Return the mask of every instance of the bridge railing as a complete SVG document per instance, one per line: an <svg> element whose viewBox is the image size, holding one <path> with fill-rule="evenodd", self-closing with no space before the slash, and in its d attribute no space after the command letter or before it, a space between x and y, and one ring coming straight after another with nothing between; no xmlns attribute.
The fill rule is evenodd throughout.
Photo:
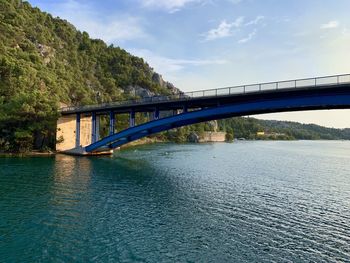
<svg viewBox="0 0 350 263"><path fill-rule="evenodd" d="M61 108L61 112L66 112L84 110L93 110L97 108L120 106L125 106L137 104L162 102L200 98L223 96L236 95L242 94L264 92L273 90L290 89L311 88L316 87L337 85L344 84L350 84L350 74L341 74L343 75L323 76L325 77L308 78L292 80L288 80L273 82L269 82L256 84L227 87L215 89L202 90L182 93L164 96L160 95L140 98L136 99L112 102L94 105L67 107Z"/></svg>

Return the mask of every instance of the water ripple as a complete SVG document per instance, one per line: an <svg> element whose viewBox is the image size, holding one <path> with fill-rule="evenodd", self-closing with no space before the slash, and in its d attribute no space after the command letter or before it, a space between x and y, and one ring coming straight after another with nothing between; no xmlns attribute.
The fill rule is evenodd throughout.
<svg viewBox="0 0 350 263"><path fill-rule="evenodd" d="M117 153L114 157L80 158L59 155L53 158L0 158L0 262L175 262L350 262L350 154L350 142L244 142L234 144L174 145L167 144L139 147L137 151L127 150Z"/></svg>

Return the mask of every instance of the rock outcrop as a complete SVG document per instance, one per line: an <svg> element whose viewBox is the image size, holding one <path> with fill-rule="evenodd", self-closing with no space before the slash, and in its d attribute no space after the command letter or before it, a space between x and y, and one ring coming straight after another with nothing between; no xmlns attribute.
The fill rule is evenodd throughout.
<svg viewBox="0 0 350 263"><path fill-rule="evenodd" d="M156 83L162 87L167 89L169 90L171 94L177 94L181 93L180 89L176 88L172 83L165 81L163 79L162 75L158 74L159 73L154 72L152 77L152 81Z"/></svg>
<svg viewBox="0 0 350 263"><path fill-rule="evenodd" d="M205 122L210 126L211 130L211 131L216 132L218 131L218 122L216 120Z"/></svg>
<svg viewBox="0 0 350 263"><path fill-rule="evenodd" d="M37 48L39 53L41 57L43 57L44 64L47 65L51 60L54 56L54 54L55 50L51 47L46 45L41 44L37 44Z"/></svg>
<svg viewBox="0 0 350 263"><path fill-rule="evenodd" d="M197 133L193 132L191 132L188 136L187 140L192 143L198 143L200 141L200 137Z"/></svg>
<svg viewBox="0 0 350 263"><path fill-rule="evenodd" d="M125 92L134 96L143 98L148 97L155 96L155 93L149 90L137 85L130 85L125 88Z"/></svg>
<svg viewBox="0 0 350 263"><path fill-rule="evenodd" d="M150 90L138 85L128 85L124 90L125 93L129 94L134 96L143 98L150 97L157 95L157 94L151 91ZM170 94L178 94L182 93L179 89L175 87L172 83L165 81L161 75L155 72L153 72L152 81L157 84L161 87L168 90Z"/></svg>

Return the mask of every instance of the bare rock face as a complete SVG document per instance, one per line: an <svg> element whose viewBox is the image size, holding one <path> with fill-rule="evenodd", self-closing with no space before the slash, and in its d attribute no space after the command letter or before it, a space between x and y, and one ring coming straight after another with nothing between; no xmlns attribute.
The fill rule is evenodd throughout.
<svg viewBox="0 0 350 263"><path fill-rule="evenodd" d="M179 90L181 89L176 88L172 83L168 82L166 82L166 88L173 94L178 94L183 93Z"/></svg>
<svg viewBox="0 0 350 263"><path fill-rule="evenodd" d="M50 64L51 59L54 57L54 53L55 51L52 47L41 44L37 44L37 48L42 58L43 56L44 63L46 66L49 62Z"/></svg>
<svg viewBox="0 0 350 263"><path fill-rule="evenodd" d="M198 143L200 140L200 138L198 134L194 132L191 132L188 136L188 138L187 138L189 142L194 143Z"/></svg>
<svg viewBox="0 0 350 263"><path fill-rule="evenodd" d="M212 131L217 132L218 128L218 124L216 120L211 121L207 122L207 123L210 127Z"/></svg>
<svg viewBox="0 0 350 263"><path fill-rule="evenodd" d="M154 82L158 84L163 87L164 87L165 83L165 82L160 74L156 73L153 73L152 80Z"/></svg>
<svg viewBox="0 0 350 263"><path fill-rule="evenodd" d="M138 85L130 85L125 88L124 92L126 93L134 96L143 98L155 96L156 94L153 92ZM158 74L159 73L154 72L152 76L152 81L154 82L163 88L167 89L168 90L170 94L179 94L182 92L171 83L163 80L162 75Z"/></svg>
<svg viewBox="0 0 350 263"><path fill-rule="evenodd" d="M152 78L153 82L157 83L159 85L164 88L168 89L169 90L171 94L178 94L182 92L171 83L166 81L165 82L162 76L162 75L159 74L155 72L154 71Z"/></svg>
<svg viewBox="0 0 350 263"><path fill-rule="evenodd" d="M155 96L155 93L147 89L143 88L142 87L137 85L133 86L134 85L130 85L126 87L125 92L135 96L140 97L142 98Z"/></svg>

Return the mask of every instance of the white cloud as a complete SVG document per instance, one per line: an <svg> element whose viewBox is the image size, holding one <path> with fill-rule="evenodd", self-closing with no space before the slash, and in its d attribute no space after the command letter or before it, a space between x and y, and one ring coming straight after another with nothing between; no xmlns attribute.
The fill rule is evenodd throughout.
<svg viewBox="0 0 350 263"><path fill-rule="evenodd" d="M138 0L140 1L142 6L144 7L158 9L162 9L167 11L171 13L173 13L180 10L181 9L186 5L192 3L200 3L203 1L201 0Z"/></svg>
<svg viewBox="0 0 350 263"><path fill-rule="evenodd" d="M215 40L216 39L228 37L232 35L234 31L232 30L239 28L242 24L244 20L244 17L238 17L234 22L230 23L226 22L226 20L221 21L221 22L218 27L210 30L205 34L204 33L205 39L205 41Z"/></svg>
<svg viewBox="0 0 350 263"><path fill-rule="evenodd" d="M227 63L227 60L217 59L176 59L162 56L155 54L151 51L146 49L132 49L128 51L137 56L144 58L157 72L161 72L168 76L172 74L182 70L188 67L199 66L214 65L218 65Z"/></svg>
<svg viewBox="0 0 350 263"><path fill-rule="evenodd" d="M323 24L319 27L322 29L330 29L337 28L339 25L340 24L339 21L334 20L332 21L327 22L329 23Z"/></svg>
<svg viewBox="0 0 350 263"><path fill-rule="evenodd" d="M257 30L256 32L256 28L254 31L250 33L247 37L239 40L238 43L242 44L247 42L251 40L256 34Z"/></svg>
<svg viewBox="0 0 350 263"><path fill-rule="evenodd" d="M139 18L126 15L115 15L101 18L93 9L92 7L85 4L82 4L74 0L68 0L53 6L55 10L54 14L69 21L80 30L88 32L92 38L98 38L110 43L117 41L119 42L147 37L146 33L142 30L141 22Z"/></svg>
<svg viewBox="0 0 350 263"><path fill-rule="evenodd" d="M265 17L263 16L257 16L254 20L250 21L245 24L246 26L255 25L259 24L262 20L264 20Z"/></svg>

